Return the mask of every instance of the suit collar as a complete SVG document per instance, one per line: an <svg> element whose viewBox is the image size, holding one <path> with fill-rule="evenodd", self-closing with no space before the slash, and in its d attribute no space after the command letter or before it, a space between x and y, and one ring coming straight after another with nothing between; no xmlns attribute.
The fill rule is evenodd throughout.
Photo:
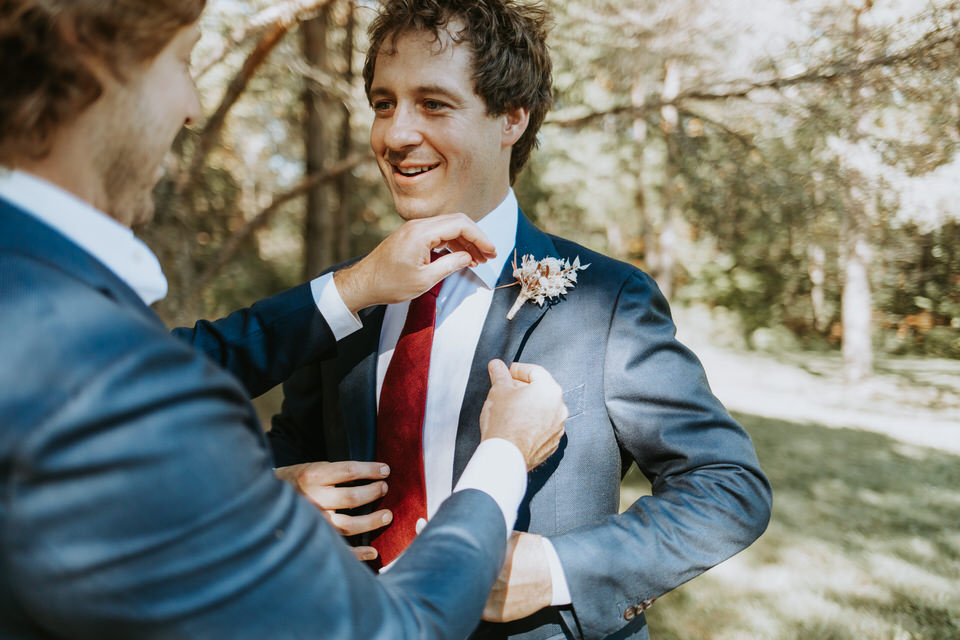
<svg viewBox="0 0 960 640"><path fill-rule="evenodd" d="M479 220L477 224L497 250L497 256L483 264L469 268L481 281L487 289L494 288L505 264L509 263L516 241L516 235L519 209L515 195L511 187L506 197L495 209Z"/></svg>
<svg viewBox="0 0 960 640"><path fill-rule="evenodd" d="M101 262L62 234L25 211L0 198L0 251L21 255L45 264L58 270L117 301L135 308L146 314L154 321L159 322L159 318L127 284Z"/></svg>
<svg viewBox="0 0 960 640"><path fill-rule="evenodd" d="M126 227L63 189L29 173L15 170L11 172L0 172L0 197L52 228L99 261L125 282L149 305L166 296L167 284L158 260L151 250Z"/></svg>

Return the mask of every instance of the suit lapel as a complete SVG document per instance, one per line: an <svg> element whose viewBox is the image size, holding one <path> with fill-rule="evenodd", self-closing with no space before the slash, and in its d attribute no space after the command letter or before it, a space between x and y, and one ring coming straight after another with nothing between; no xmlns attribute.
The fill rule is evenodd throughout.
<svg viewBox="0 0 960 640"><path fill-rule="evenodd" d="M380 334L386 306L378 306L360 312L363 327L340 342L337 346L338 357L324 362L322 379L339 381L334 385L325 385L324 407L336 408L332 415L325 415L324 424L336 427L326 429L327 445L330 452L338 452L349 460L373 460L375 451L376 415L376 371Z"/></svg>
<svg viewBox="0 0 960 640"><path fill-rule="evenodd" d="M519 292L519 286L499 288L495 292L475 352L460 413L454 459L453 481L455 485L480 441L479 420L480 413L490 387L487 365L491 359L499 358L505 361L508 366L520 357L527 339L551 306L549 302L542 307L530 302L523 305L511 321L505 319ZM517 262L523 255L531 254L537 259L556 254L556 249L549 236L533 226L521 211L518 220L516 243ZM505 264L497 283L498 287L514 283L512 257Z"/></svg>

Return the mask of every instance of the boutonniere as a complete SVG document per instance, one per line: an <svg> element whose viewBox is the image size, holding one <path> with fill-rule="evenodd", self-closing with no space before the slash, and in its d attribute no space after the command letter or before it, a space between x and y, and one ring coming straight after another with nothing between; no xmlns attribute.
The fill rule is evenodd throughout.
<svg viewBox="0 0 960 640"><path fill-rule="evenodd" d="M533 256L528 254L523 256L518 267L515 251L512 263L514 276L518 281L507 286L521 285L521 289L515 302L506 316L508 320L512 319L526 301L531 300L542 306L547 299L552 299L564 294L576 284L578 271L588 268L590 264L580 266L579 255L572 263L567 259L548 257L536 261Z"/></svg>

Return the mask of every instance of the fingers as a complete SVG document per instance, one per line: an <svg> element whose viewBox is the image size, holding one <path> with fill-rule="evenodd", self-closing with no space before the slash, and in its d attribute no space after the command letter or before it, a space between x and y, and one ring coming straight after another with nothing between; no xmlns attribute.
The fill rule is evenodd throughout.
<svg viewBox="0 0 960 640"><path fill-rule="evenodd" d="M344 536L348 536L357 535L379 529L392 522L393 517L391 511L386 509L382 509L371 514L354 516L338 513L328 513L328 518L330 522L339 533Z"/></svg>
<svg viewBox="0 0 960 640"><path fill-rule="evenodd" d="M425 274L434 284L447 277L453 273L471 265L474 259L468 252L463 251L459 251L454 253L448 253L438 258L428 265L424 266Z"/></svg>
<svg viewBox="0 0 960 640"><path fill-rule="evenodd" d="M538 381L546 381L555 382L547 370L538 365L526 363L515 362L511 364L509 372L514 379L524 382L531 383Z"/></svg>
<svg viewBox="0 0 960 640"><path fill-rule="evenodd" d="M446 246L451 252L456 252L463 251L469 253L472 259L471 267L483 262L487 259L477 247L471 243L463 241L460 237L447 243Z"/></svg>
<svg viewBox="0 0 960 640"><path fill-rule="evenodd" d="M432 246L438 246L443 243L447 243L458 239L462 243L472 244L484 258L491 258L497 256L495 247L479 227L466 214L458 213L434 217L431 227L435 242Z"/></svg>
<svg viewBox="0 0 960 640"><path fill-rule="evenodd" d="M510 371L502 360L498 359L493 359L488 364L488 371L492 386L495 386L499 384L507 384L513 381Z"/></svg>
<svg viewBox="0 0 960 640"><path fill-rule="evenodd" d="M370 503L386 494L387 486L385 482L377 482L366 485L349 487L315 486L301 486L302 493L320 508L330 510L356 508Z"/></svg>
<svg viewBox="0 0 960 640"><path fill-rule="evenodd" d="M367 561L375 559L378 554L377 550L372 547L364 546L352 547L351 550L358 560L363 561Z"/></svg>
<svg viewBox="0 0 960 640"><path fill-rule="evenodd" d="M312 486L334 485L364 479L378 480L389 476L389 467L383 463L375 462L346 461L338 462L320 462L308 464L300 471L299 480L301 485Z"/></svg>

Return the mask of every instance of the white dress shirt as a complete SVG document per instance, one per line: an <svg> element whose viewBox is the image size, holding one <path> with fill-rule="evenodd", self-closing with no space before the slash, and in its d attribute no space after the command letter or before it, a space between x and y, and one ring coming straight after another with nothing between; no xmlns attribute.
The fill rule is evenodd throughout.
<svg viewBox="0 0 960 640"><path fill-rule="evenodd" d="M165 297L167 290L167 282L155 254L126 227L73 195L29 173L15 170L8 172L0 169L0 196L53 228L94 257L122 280L149 305Z"/></svg>
<svg viewBox="0 0 960 640"><path fill-rule="evenodd" d="M133 289L147 305L164 298L167 290L167 282L155 254L127 228L105 214L58 187L26 172L0 170L0 196L54 229L94 257ZM492 439L484 442L471 459L463 475L468 480L459 484L457 490L476 488L489 494L497 503L504 515L507 536L512 529L520 503L526 490L527 479L525 462L518 448L506 440ZM360 320L348 310L337 292L331 274L311 281L311 290L318 307L338 340L360 328Z"/></svg>
<svg viewBox="0 0 960 640"><path fill-rule="evenodd" d="M423 448L428 519L451 493L455 445L460 412L476 347L493 297L495 286L504 265L513 256L518 220L518 204L512 188L502 203L477 223L496 248L497 257L478 266L462 270L446 278L438 295L435 327L431 355L423 433ZM378 403L385 374L405 322L409 302L387 305L381 331L378 354L376 395ZM543 538L545 551L549 562L553 589L552 605L570 604L571 600L558 555L549 539ZM465 471L455 489L461 489L466 475ZM493 473L502 473L498 468Z"/></svg>

